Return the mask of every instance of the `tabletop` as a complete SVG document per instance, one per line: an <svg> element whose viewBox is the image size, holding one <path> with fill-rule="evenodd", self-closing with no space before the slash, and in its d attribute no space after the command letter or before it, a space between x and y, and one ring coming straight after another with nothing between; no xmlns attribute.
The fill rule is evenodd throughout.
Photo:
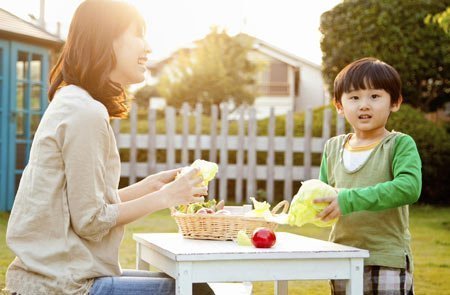
<svg viewBox="0 0 450 295"><path fill-rule="evenodd" d="M152 249L173 260L180 261L218 260L241 259L269 259L316 258L340 258L338 257L364 258L369 256L368 251L334 243L285 232L276 232L277 243L271 248L257 248L250 246L240 246L232 241L199 240L183 238L181 234L177 233L134 234L133 236L136 241Z"/></svg>

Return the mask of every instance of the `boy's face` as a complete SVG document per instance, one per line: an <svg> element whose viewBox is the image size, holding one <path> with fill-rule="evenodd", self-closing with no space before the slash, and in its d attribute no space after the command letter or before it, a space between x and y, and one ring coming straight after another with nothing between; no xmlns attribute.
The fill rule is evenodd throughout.
<svg viewBox="0 0 450 295"><path fill-rule="evenodd" d="M349 92L344 92L340 103L336 103L336 108L339 114L343 114L348 122L351 124L354 129L355 133L361 132L372 133L378 131L384 131L390 112L396 112L400 108L401 100L395 105L391 105L391 98L389 93L382 89L361 89L357 90L352 90Z"/></svg>

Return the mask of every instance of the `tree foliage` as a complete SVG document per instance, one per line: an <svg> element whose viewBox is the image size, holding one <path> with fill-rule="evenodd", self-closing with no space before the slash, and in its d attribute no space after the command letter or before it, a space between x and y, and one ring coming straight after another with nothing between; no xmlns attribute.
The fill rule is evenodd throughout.
<svg viewBox="0 0 450 295"><path fill-rule="evenodd" d="M440 13L433 15L430 14L426 16L425 23L428 24L434 23L436 24L443 29L444 32L448 35L450 35L450 7L446 7L448 8L444 11Z"/></svg>
<svg viewBox="0 0 450 295"><path fill-rule="evenodd" d="M434 15L445 10L450 4L450 0L350 0L343 2L321 16L321 30L324 35L321 44L323 55L323 73L325 81L329 85L331 94L334 79L338 72L347 64L362 57L371 56L378 58L394 66L400 74L403 82L403 93L405 101L425 111L432 111L446 102L450 101L450 36L443 33L437 24L426 25L424 19L430 14Z"/></svg>
<svg viewBox="0 0 450 295"><path fill-rule="evenodd" d="M255 97L255 74L259 67L248 59L248 53L252 47L251 40L241 35L230 37L225 30L220 31L216 28L212 28L211 32L202 40L197 41L194 49L180 50L170 63L166 66L165 71L161 76L157 89L161 95L166 98L168 104L178 107L185 101L192 105L198 102L202 103L207 111L209 105L218 104L224 101L233 100L236 105L244 103L252 104Z"/></svg>
<svg viewBox="0 0 450 295"><path fill-rule="evenodd" d="M148 108L149 103L149 99L153 97L158 97L159 95L158 91L154 85L145 85L138 89L137 89L135 93L134 92L134 97L138 105L143 108Z"/></svg>

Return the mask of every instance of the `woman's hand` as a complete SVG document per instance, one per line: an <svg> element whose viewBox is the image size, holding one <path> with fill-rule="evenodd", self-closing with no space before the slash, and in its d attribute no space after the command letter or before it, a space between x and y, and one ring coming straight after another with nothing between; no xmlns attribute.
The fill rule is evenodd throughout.
<svg viewBox="0 0 450 295"><path fill-rule="evenodd" d="M199 169L193 167L190 171L171 182L167 183L161 187L160 191L163 192L164 197L167 197L167 207L172 207L178 205L204 201L204 196L208 195L208 190L207 186L198 186L202 183L203 179L199 172Z"/></svg>
<svg viewBox="0 0 450 295"><path fill-rule="evenodd" d="M154 191L160 190L164 185L174 180L176 176L181 170L181 168L177 168L177 169L168 170L157 173L146 177L147 186L150 188L151 192Z"/></svg>
<svg viewBox="0 0 450 295"><path fill-rule="evenodd" d="M181 168L161 172L148 176L142 180L119 190L119 196L122 202L125 202L137 199L145 195L150 194L161 189L162 186L174 180L177 174L181 169Z"/></svg>

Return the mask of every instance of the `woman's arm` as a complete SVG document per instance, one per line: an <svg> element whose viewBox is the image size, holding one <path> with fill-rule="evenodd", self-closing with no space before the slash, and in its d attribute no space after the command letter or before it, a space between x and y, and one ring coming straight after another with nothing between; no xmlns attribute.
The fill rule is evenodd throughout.
<svg viewBox="0 0 450 295"><path fill-rule="evenodd" d="M132 200L118 204L118 216L116 224L121 225L127 224L139 218L165 208L169 208L177 205L203 201L205 199L199 196L207 195L207 187L203 186L198 186L203 180L201 176L198 173L198 169L192 169L192 170L175 180L164 185L161 189Z"/></svg>
<svg viewBox="0 0 450 295"><path fill-rule="evenodd" d="M122 202L126 202L131 201L152 193L159 190L164 185L174 180L177 174L182 168L179 168L160 172L149 176L145 178L140 181L129 186L123 188L119 190L119 196Z"/></svg>

